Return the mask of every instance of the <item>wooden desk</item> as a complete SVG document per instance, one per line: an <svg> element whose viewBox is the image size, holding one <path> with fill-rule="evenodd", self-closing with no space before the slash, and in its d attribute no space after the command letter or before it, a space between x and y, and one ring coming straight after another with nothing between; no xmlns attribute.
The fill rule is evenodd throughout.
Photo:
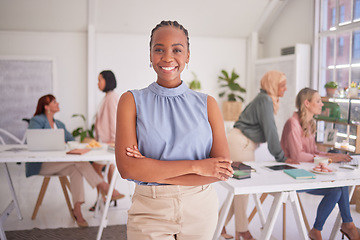
<svg viewBox="0 0 360 240"><path fill-rule="evenodd" d="M0 217L0 238L6 240L5 232L2 225L11 211L15 209L20 220L22 219L22 217L12 182L10 174L8 170L7 163L26 162L74 162L103 161L107 162L107 170L110 164L115 161L115 157L114 153L107 151L107 147L105 144L102 149L92 150L84 155L75 155L65 154L69 150L59 151L36 151L32 152L28 151L26 145L0 145L0 163L4 165L7 176L8 183L11 193L12 200ZM116 170L114 172L107 196L97 236L97 239L100 239L102 234L103 228L107 226L107 214L111 198L118 175ZM99 195L98 201L102 198ZM95 217L98 213L96 210ZM12 151L8 151L9 149L13 149ZM98 207L101 204L97 204Z"/></svg>
<svg viewBox="0 0 360 240"><path fill-rule="evenodd" d="M299 231L299 235L301 239L308 239L306 230L302 214L300 210L299 203L296 192L298 190L350 186L350 199L356 186L360 184L360 169L353 170L339 169L340 164L332 164L331 167L337 171L332 175L317 174L316 179L296 180L286 174L282 171L273 171L266 168L265 166L282 164L274 161L270 162L245 162L257 171L252 173L251 178L241 180L231 179L219 183L228 190L228 194L223 204L222 210L220 213L218 223L214 235L213 240L218 240L232 201L235 195L244 194L252 194L256 195L262 193L272 193L274 199L270 210L266 220L264 217L258 197L255 203L257 208L264 228L263 229L260 239L265 240L269 240L273 230L275 222L280 210L282 203L290 199L294 212L294 214ZM339 214L337 220L331 233L330 239L334 239L340 227L341 220ZM313 167L313 163L303 163L299 165L292 165L298 168L302 168L309 170Z"/></svg>

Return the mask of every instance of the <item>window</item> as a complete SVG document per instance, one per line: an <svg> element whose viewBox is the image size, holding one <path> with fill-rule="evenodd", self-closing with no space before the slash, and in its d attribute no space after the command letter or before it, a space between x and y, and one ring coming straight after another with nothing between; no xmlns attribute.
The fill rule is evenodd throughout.
<svg viewBox="0 0 360 240"><path fill-rule="evenodd" d="M340 20L339 18L339 23L343 23L345 20L345 7L346 6L342 5L340 7L340 18L339 16Z"/></svg>
<svg viewBox="0 0 360 240"><path fill-rule="evenodd" d="M355 0L354 5L354 20L360 20L360 0Z"/></svg>
<svg viewBox="0 0 360 240"><path fill-rule="evenodd" d="M333 8L331 10L331 27L335 26L336 22L336 10L337 9Z"/></svg>
<svg viewBox="0 0 360 240"><path fill-rule="evenodd" d="M353 49L352 56L353 63L360 63L360 31L355 31L353 35L353 46L352 51Z"/></svg>
<svg viewBox="0 0 360 240"><path fill-rule="evenodd" d="M329 46L330 50L329 48L330 56L333 57L334 57L334 39L332 39L334 38L330 39L330 48Z"/></svg>
<svg viewBox="0 0 360 240"><path fill-rule="evenodd" d="M317 52L319 62L316 64L318 68L315 73L315 78L318 79L318 88L321 95L324 96L325 92L324 86L326 82L333 81L338 83L340 92L344 92L344 97L346 93L345 91L349 86L351 82L360 83L360 0L319 0L320 5L318 9L321 9L317 14L320 21L319 31L315 36L319 44Z"/></svg>
<svg viewBox="0 0 360 240"><path fill-rule="evenodd" d="M338 43L339 41L338 52L338 56L343 56L344 48L344 38L340 37Z"/></svg>

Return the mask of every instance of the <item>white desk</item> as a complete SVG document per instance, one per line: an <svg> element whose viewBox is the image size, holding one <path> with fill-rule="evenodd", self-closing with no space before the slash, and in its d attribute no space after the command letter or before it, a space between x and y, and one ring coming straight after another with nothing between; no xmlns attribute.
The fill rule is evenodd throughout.
<svg viewBox="0 0 360 240"><path fill-rule="evenodd" d="M0 222L0 238L6 240L5 232L2 225L12 210L16 209L18 217L21 221L22 217L14 189L9 171L8 171L7 163L25 162L78 162L85 161L83 162L94 161L107 161L107 170L110 163L115 161L115 157L114 153L108 152L105 144L102 149L92 150L89 152L82 155L74 155L66 154L66 150L62 151L31 152L28 151L26 145L0 145L0 162L5 168L7 174L7 178L12 197L12 201L1 215ZM106 199L105 205L102 216L97 236L97 239L100 239L102 234L103 228L107 226L107 215L110 202L117 178L118 175L115 169ZM5 150L19 148L24 149L19 151L7 151ZM98 207L101 204L97 204Z"/></svg>
<svg viewBox="0 0 360 240"><path fill-rule="evenodd" d="M262 213L260 201L257 197L255 203L258 209L263 227L260 239L265 240L269 240L282 203L290 199L293 209L301 239L308 239L296 192L298 190L335 187L346 186L350 186L349 192L351 199L355 185L360 185L360 169L353 170L339 169L339 164L332 164L331 167L337 171L332 175L327 175L317 174L316 179L312 179L296 180L286 174L282 171L274 171L268 170L265 166L282 164L274 161L269 162L245 162L257 171L251 173L251 178L242 180L232 179L220 183L228 190L228 194L224 202L222 209L214 235L213 240L218 240L232 201L235 195L244 194L250 194L271 193L275 196L266 221ZM340 215L338 215L337 220L331 233L330 239L334 239L341 223ZM313 167L313 163L303 163L300 165L292 165L298 168L302 168L309 170Z"/></svg>

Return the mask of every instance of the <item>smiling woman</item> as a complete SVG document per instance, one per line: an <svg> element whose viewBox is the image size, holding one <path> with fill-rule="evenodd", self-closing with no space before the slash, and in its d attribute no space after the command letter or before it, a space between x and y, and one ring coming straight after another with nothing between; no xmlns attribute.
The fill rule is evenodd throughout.
<svg viewBox="0 0 360 240"><path fill-rule="evenodd" d="M157 75L156 82L141 90L132 90L123 94L120 99L118 109L116 135L116 158L118 170L123 178L136 182L136 187L132 205L128 213L127 229L128 239L178 239L182 238L206 240L212 238L217 221L218 209L217 194L210 184L220 180L227 180L233 173L229 158L229 154L222 117L215 99L205 94L190 90L181 79L181 74L190 57L188 33L184 27L175 21L163 21L152 30L150 45L150 60Z"/></svg>
<svg viewBox="0 0 360 240"><path fill-rule="evenodd" d="M150 60L153 67L158 76L157 82L162 86L171 88L176 87L181 83L180 73L184 70L185 65L189 62L189 56L190 56L188 35L187 30L185 30L181 26L180 29L171 27L162 27L160 28L155 28L156 32L155 35L153 30L150 45ZM173 41L174 36L177 39L174 43ZM186 38L183 37L185 33Z"/></svg>

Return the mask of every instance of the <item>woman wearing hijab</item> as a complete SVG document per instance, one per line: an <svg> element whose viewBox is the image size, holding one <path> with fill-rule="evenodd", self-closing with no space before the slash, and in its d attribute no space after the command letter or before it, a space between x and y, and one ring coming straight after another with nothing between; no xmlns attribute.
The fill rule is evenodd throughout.
<svg viewBox="0 0 360 240"><path fill-rule="evenodd" d="M282 162L293 163L292 159L286 158L280 144L274 117L279 108L279 98L284 96L286 89L286 77L284 73L272 70L266 73L262 78L260 84L261 88L260 91L253 101L248 104L235 123L233 128L229 133L227 137L230 151L230 157L233 162L255 161L254 153L259 144L267 142L269 151L278 162ZM246 213L248 202L248 195L236 195L230 208L228 216L225 222L225 226L229 221L235 212L236 240L240 240L240 237L245 240L250 240L254 239L248 229L248 220ZM222 235L225 239L229 239L233 237L228 235L224 226Z"/></svg>

